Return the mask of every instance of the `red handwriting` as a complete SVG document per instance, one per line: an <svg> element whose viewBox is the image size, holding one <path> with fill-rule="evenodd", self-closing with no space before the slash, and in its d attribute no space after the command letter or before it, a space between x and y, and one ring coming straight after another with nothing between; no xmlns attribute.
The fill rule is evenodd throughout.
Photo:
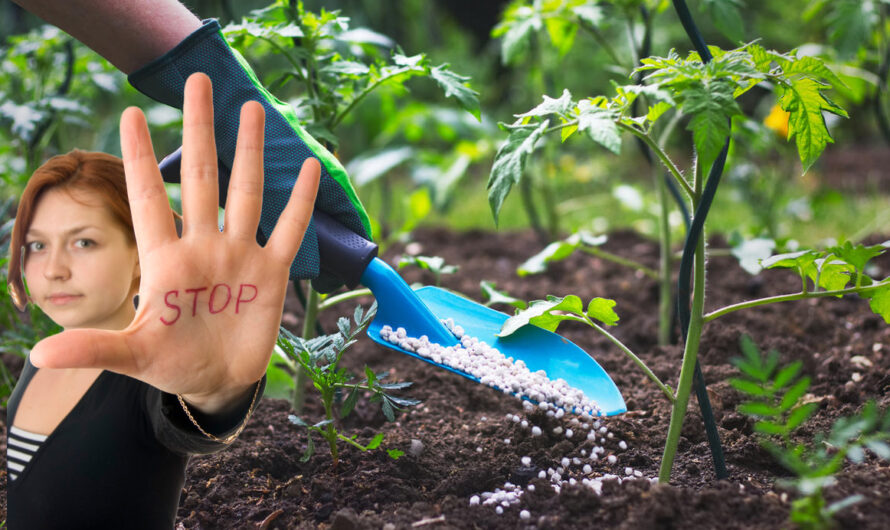
<svg viewBox="0 0 890 530"><path fill-rule="evenodd" d="M207 303L209 312L213 314L221 313L229 306L232 296L232 289L227 283L219 283L212 286ZM235 313L239 314L241 303L248 303L256 299L258 292L256 285L242 283L239 288L235 306ZM160 321L165 325L171 325L180 319L182 311L180 306L176 304L176 300L179 296L180 290L170 290L165 294L164 301L166 306L176 311L175 315L170 321L160 316ZM197 315L199 293L208 290L208 287L185 289L185 293L193 293L192 308L192 317ZM249 299L245 295L250 295Z"/></svg>
<svg viewBox="0 0 890 530"><path fill-rule="evenodd" d="M169 321L166 320L162 317L160 317L161 322L166 325L170 325L174 323L179 318L181 311L178 306L171 304L169 300L171 294L178 297L179 291L177 290L173 290L167 292L165 296L165 304L169 307L176 310L176 316L173 320Z"/></svg>

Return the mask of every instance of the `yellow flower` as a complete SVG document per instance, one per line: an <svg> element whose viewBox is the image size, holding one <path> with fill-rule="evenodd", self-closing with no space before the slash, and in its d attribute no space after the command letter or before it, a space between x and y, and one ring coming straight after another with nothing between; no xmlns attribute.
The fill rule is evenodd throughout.
<svg viewBox="0 0 890 530"><path fill-rule="evenodd" d="M764 120L764 125L786 139L788 135L788 129L789 113L783 110L779 104L775 104L772 108L768 116Z"/></svg>

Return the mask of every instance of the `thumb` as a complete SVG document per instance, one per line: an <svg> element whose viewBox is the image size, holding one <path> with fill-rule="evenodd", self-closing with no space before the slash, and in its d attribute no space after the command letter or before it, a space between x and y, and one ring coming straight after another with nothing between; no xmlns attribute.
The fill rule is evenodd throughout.
<svg viewBox="0 0 890 530"><path fill-rule="evenodd" d="M89 329L77 329L62 332L37 342L30 355L31 362L35 367L56 369L65 368L101 368L124 374L131 374L136 368L135 358L124 333L117 331Z"/></svg>

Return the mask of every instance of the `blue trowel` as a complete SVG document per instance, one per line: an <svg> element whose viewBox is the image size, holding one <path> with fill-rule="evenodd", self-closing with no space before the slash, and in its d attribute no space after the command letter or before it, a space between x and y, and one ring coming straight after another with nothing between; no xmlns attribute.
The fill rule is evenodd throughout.
<svg viewBox="0 0 890 530"><path fill-rule="evenodd" d="M431 342L447 346L458 344L458 340L441 321L449 318L464 329L465 333L487 343L508 357L524 361L530 371L544 370L551 381L561 377L572 387L582 390L586 397L596 402L603 415L616 415L626 411L626 406L618 389L608 374L590 355L573 343L557 334L532 325L525 326L507 337L499 337L498 333L509 316L449 291L431 286L412 289L393 268L377 256L377 245L353 232L325 213L317 210L313 214L313 223L317 234L322 269L339 277L347 287L353 288L360 284L370 289L377 301L377 314L367 330L369 338L385 347L405 354L479 382L477 377L424 357L383 339L379 332L387 325L393 329L404 328L408 336L417 337L426 335ZM179 182L180 158L178 150L160 163L165 182ZM225 192L220 188L220 203L224 204ZM228 171L223 164L218 164L221 174Z"/></svg>

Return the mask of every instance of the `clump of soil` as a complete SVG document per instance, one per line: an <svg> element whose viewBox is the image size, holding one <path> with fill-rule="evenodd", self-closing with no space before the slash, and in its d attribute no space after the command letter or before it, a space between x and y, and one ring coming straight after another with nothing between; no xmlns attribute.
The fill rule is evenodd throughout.
<svg viewBox="0 0 890 530"><path fill-rule="evenodd" d="M887 407L890 381L890 327L870 311L865 300L853 298L789 303L735 313L707 325L701 348L701 361L732 477L717 482L696 402L691 402L670 486L645 480L657 476L670 410L659 390L605 338L580 325L564 324L559 332L595 356L623 392L629 412L603 421L615 438L614 463L602 458L592 466L598 471L624 477L627 466L642 472L644 479L603 482L600 496L584 485L566 486L557 494L537 473L593 447L585 437L552 433L557 421L537 411L529 419L544 429L540 437L507 418L508 414L528 417L519 400L363 339L344 355L344 364L357 374L366 364L377 372L389 370L392 378L416 383L404 394L424 401L387 424L377 405L362 399L343 427L364 442L380 429L386 433L383 447L406 451L397 461L381 450L363 453L344 445L337 469L319 444L312 460L301 463L307 435L287 420L290 409L285 401L264 399L240 439L223 453L193 458L181 499L178 527L188 529L233 528L559 528L776 528L786 526L792 495L775 486L775 479L786 474L752 437L752 422L735 411L741 397L726 381L736 373L729 360L740 354L739 335L749 333L763 349L778 349L784 364L800 358L813 381L811 392L821 405L809 433L829 427L834 418L855 413L867 399ZM523 300L575 293L586 301L595 296L615 299L621 320L611 331L629 346L668 384L675 385L682 354L681 346L657 346L656 284L626 269L580 253L552 266L545 274L518 279L515 266L541 248L531 234L458 233L429 228L414 234L424 255L438 255L461 267L458 274L443 278L443 286L480 298L480 280L496 280L498 287ZM890 466L870 456L862 465L847 464L828 494L830 502L860 493L865 499L837 516L842 527L885 528L890 516ZM785 271L769 271L752 278L730 258L710 259L708 310L741 300L795 291L800 280ZM631 233L611 234L606 250L657 265L657 245ZM470 506L469 498L509 483L536 486L498 516L492 506ZM286 303L286 322L301 319L300 304L291 296ZM321 405L311 401L302 417L314 422L324 417ZM432 282L424 272L403 270L406 281ZM327 331L335 329L336 314L330 312L321 319ZM875 261L885 276L890 270L890 255ZM404 249L392 248L384 257L392 262ZM533 471L522 464L522 456L531 456ZM626 441L627 450L615 450L618 439ZM528 510L530 519L520 520L520 510ZM352 308L344 304L340 314L350 314Z"/></svg>

